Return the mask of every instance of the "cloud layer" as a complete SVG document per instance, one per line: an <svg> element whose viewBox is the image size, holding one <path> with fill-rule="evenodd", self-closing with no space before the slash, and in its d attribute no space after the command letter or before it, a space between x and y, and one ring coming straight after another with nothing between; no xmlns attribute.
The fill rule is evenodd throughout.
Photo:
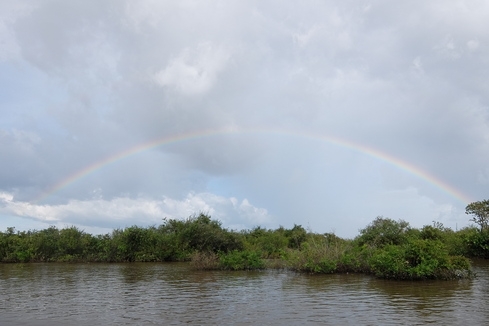
<svg viewBox="0 0 489 326"><path fill-rule="evenodd" d="M417 227L437 221L454 228L469 224L464 211L466 204L433 183L398 167L401 161L452 187L473 200L485 199L489 181L489 139L488 110L489 36L486 23L489 5L483 2L412 1L408 3L341 1L306 1L299 5L292 1L57 1L5 1L0 4L0 193L1 227L23 225L75 224L87 229L157 224L163 217L182 218L205 210L229 227L246 228L258 225L273 227L300 224L318 232L336 231L340 236L352 236L378 215L407 220ZM396 159L390 162L368 154L370 150ZM110 164L82 173L105 160ZM124 156L131 148L146 148Z"/></svg>

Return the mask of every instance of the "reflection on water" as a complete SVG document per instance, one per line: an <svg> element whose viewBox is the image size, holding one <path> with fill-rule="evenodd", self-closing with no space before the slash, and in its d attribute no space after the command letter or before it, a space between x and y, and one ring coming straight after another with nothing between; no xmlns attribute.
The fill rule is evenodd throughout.
<svg viewBox="0 0 489 326"><path fill-rule="evenodd" d="M242 325L255 324L278 325L289 324L356 325L406 325L437 324L441 325L484 324L489 320L489 314L485 306L489 296L489 264L485 262L475 262L475 269L479 276L476 280L462 281L397 282L376 279L366 275L311 275L280 271L225 272L221 271L193 271L184 263L82 264L0 264L0 325L167 325L190 324L205 325L228 324Z"/></svg>

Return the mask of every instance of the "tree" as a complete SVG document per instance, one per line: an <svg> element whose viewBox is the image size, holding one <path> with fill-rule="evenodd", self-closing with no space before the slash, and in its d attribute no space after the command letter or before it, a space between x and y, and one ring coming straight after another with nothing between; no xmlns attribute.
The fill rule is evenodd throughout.
<svg viewBox="0 0 489 326"><path fill-rule="evenodd" d="M488 228L489 224L489 200L484 200L482 201L474 202L466 206L466 214L471 214L475 216L470 220L472 221L479 225L481 230L482 231Z"/></svg>
<svg viewBox="0 0 489 326"><path fill-rule="evenodd" d="M387 245L399 245L406 241L409 229L409 223L402 220L397 221L379 216L365 228L360 231L360 236L357 237L357 240L361 246L365 244L373 246L380 247Z"/></svg>

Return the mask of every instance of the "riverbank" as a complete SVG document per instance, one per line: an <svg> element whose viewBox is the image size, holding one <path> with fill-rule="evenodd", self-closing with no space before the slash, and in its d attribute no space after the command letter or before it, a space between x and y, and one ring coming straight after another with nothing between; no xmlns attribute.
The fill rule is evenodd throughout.
<svg viewBox="0 0 489 326"><path fill-rule="evenodd" d="M232 270L274 268L278 267L306 273L363 273L375 275L380 278L406 280L431 279L455 279L472 277L469 257L487 257L483 244L486 235L475 228L467 228L456 232L439 224L418 229L411 228L408 223L379 217L366 227L353 239L343 239L331 233L320 234L308 231L298 224L289 229L281 227L274 230L257 227L250 230L235 231L223 228L221 223L203 214L183 220L169 219L159 226L144 228L134 226L123 229L116 229L109 234L93 236L73 227L60 230L54 227L38 231L16 232L12 227L0 233L0 262L7 263L24 262L142 262L191 261L193 268Z"/></svg>

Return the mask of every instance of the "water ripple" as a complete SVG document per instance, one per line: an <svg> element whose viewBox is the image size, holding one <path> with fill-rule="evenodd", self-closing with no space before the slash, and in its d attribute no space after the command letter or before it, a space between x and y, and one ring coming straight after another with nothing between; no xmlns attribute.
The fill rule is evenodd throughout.
<svg viewBox="0 0 489 326"><path fill-rule="evenodd" d="M489 298L489 264L480 262L476 266L479 278L469 281L443 282L400 282L380 280L364 275L311 275L280 271L225 272L219 271L195 271L190 269L188 264L171 263L167 264L0 264L0 324L5 325L162 325L196 324L201 325L232 324L237 325L261 324L266 325L407 325L436 324L440 325L483 324L489 317L485 304Z"/></svg>

